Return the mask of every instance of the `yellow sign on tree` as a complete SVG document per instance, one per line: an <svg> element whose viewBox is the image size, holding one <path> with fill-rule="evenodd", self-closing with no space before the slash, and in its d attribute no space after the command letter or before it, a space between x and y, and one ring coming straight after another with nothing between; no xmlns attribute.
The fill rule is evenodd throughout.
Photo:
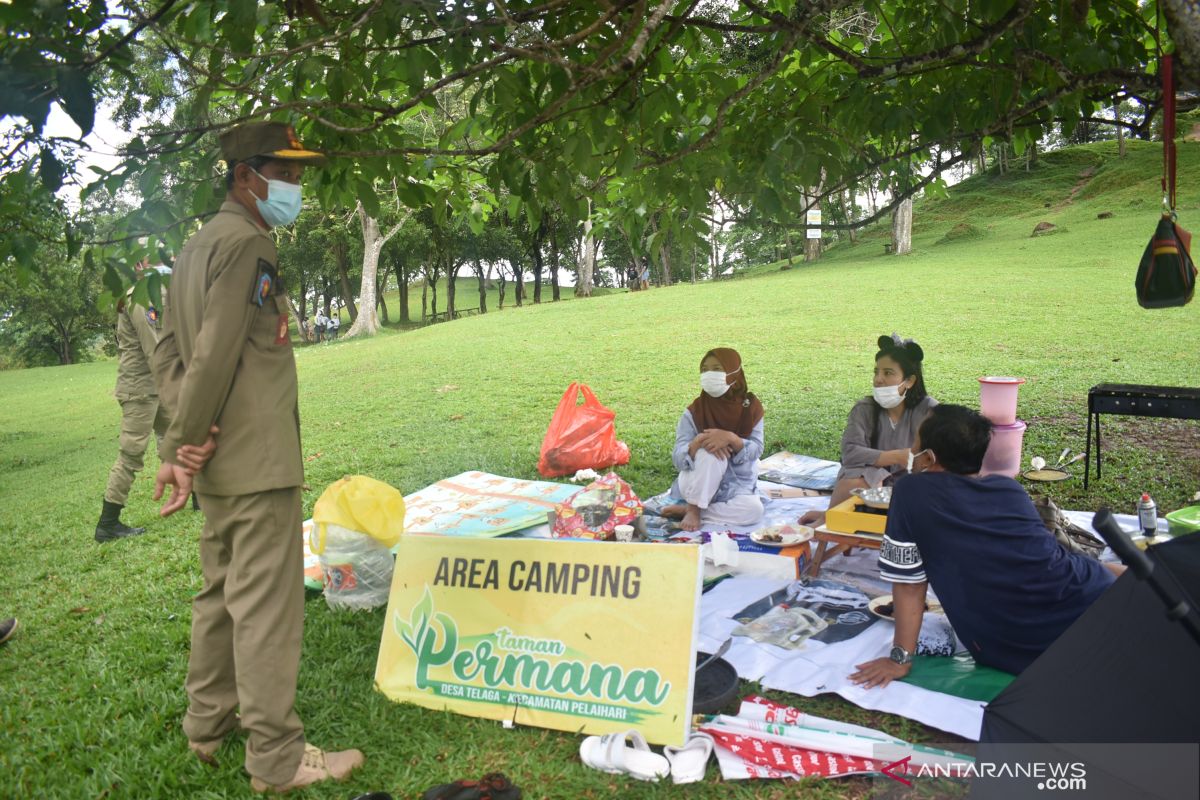
<svg viewBox="0 0 1200 800"><path fill-rule="evenodd" d="M375 677L378 688L391 699L473 716L590 734L638 729L654 744L683 744L691 714L702 559L698 546L671 544L626 544L557 540L486 540L431 536L404 536L400 542Z"/></svg>

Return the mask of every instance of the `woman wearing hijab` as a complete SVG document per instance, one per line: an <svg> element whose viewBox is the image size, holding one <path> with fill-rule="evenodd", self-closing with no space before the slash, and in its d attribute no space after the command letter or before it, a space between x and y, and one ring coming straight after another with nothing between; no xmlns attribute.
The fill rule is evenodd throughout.
<svg viewBox="0 0 1200 800"><path fill-rule="evenodd" d="M673 461L680 473L671 490L671 496L684 498L685 503L664 507L663 516L680 518L683 530L698 530L701 526L716 529L754 525L762 519L763 505L756 492L758 460L763 450L763 406L756 396L749 392L739 354L731 348L716 348L706 353L700 364L700 383L702 391L683 413L677 427Z"/></svg>
<svg viewBox="0 0 1200 800"><path fill-rule="evenodd" d="M841 469L830 500L830 508L849 498L852 489L891 485L895 478L910 471L915 454L910 451L918 429L937 401L927 394L923 377L923 350L916 342L894 334L877 338L872 394L859 400L851 409L841 443ZM809 511L799 519L802 524L823 525L825 512Z"/></svg>

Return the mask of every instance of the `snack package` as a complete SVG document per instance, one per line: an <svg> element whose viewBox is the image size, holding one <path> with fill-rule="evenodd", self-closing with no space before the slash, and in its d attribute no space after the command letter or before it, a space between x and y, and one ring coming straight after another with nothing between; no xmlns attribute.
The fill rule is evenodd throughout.
<svg viewBox="0 0 1200 800"><path fill-rule="evenodd" d="M614 473L609 472L575 494L565 502L557 505L555 509L551 533L554 538L614 539L614 530L617 525L636 525L642 513L642 504L627 483Z"/></svg>

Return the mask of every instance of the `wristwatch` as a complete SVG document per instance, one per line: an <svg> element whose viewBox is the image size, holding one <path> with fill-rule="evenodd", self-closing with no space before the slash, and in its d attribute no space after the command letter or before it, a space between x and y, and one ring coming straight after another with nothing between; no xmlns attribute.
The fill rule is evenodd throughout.
<svg viewBox="0 0 1200 800"><path fill-rule="evenodd" d="M912 654L901 646L896 645L890 650L889 659L899 665L903 665L910 664L912 660Z"/></svg>

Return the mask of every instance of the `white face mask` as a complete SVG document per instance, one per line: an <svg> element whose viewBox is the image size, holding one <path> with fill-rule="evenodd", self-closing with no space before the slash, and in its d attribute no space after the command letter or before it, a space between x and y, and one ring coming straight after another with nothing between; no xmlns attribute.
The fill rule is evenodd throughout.
<svg viewBox="0 0 1200 800"><path fill-rule="evenodd" d="M912 474L915 460L922 455L931 452L927 449L925 449L916 453L912 452L910 448L907 461L906 471Z"/></svg>
<svg viewBox="0 0 1200 800"><path fill-rule="evenodd" d="M894 385L890 386L881 386L873 388L873 395L876 402L884 409L890 409L899 405L903 400L899 385Z"/></svg>
<svg viewBox="0 0 1200 800"><path fill-rule="evenodd" d="M700 384L703 391L715 398L719 398L728 392L729 388L727 381L727 373L723 371L707 371L701 373L700 380Z"/></svg>

